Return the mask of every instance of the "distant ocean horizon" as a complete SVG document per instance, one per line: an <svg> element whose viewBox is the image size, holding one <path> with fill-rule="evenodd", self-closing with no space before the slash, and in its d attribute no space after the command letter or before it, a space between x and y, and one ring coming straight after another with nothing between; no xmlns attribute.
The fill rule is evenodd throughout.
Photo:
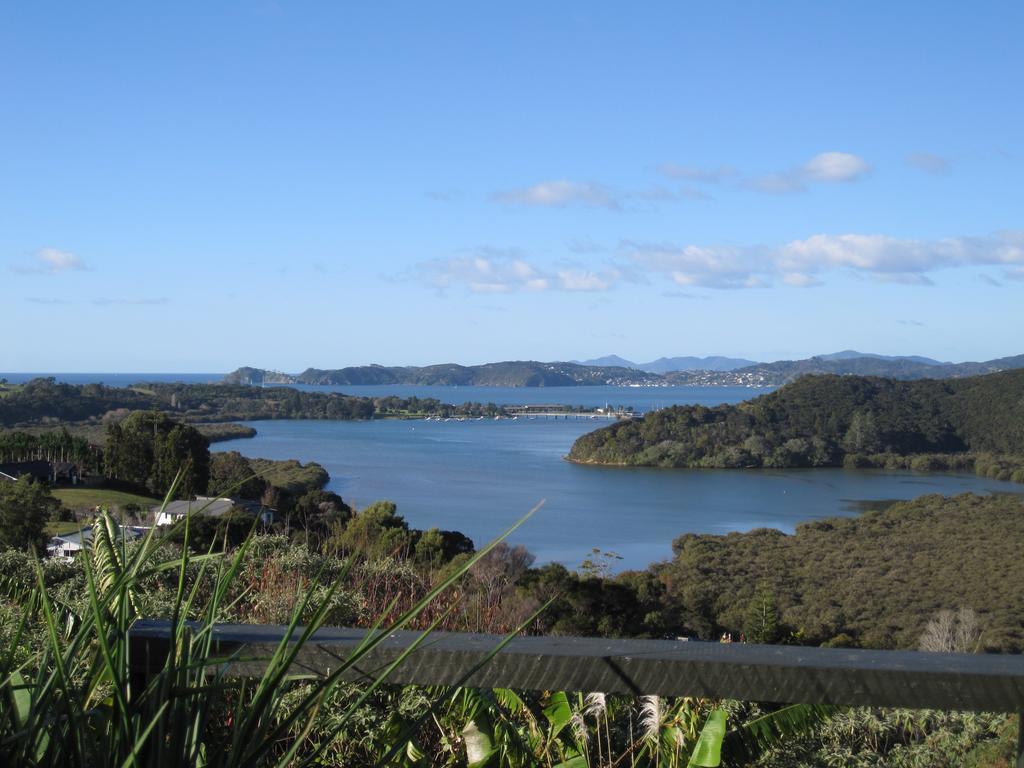
<svg viewBox="0 0 1024 768"><path fill-rule="evenodd" d="M13 384L21 384L36 378L52 377L60 383L79 385L88 384L103 384L109 386L121 387L143 382L178 383L194 384L219 382L225 377L225 373L104 373L100 372L88 373L31 372L27 373L8 373L0 372L0 377Z"/></svg>

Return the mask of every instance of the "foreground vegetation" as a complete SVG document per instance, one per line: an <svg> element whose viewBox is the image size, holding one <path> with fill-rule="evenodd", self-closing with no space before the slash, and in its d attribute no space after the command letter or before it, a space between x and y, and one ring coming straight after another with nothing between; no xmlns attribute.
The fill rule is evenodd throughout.
<svg viewBox="0 0 1024 768"><path fill-rule="evenodd" d="M577 462L672 467L716 467L720 468L866 466L901 467L924 470L973 469L996 478L1024 482L1024 370L1020 370L947 381L905 381L847 376L806 376L770 394L737 405L705 406L677 406L649 413L642 419L618 423L578 438L568 457Z"/></svg>
<svg viewBox="0 0 1024 768"><path fill-rule="evenodd" d="M183 529L180 546L152 536L138 543L121 543L110 518L99 518L93 551L72 563L39 563L19 552L0 553L0 750L0 759L11 765L177 765L600 766L828 765L873 766L991 765L1012 746L1012 728L1006 716L804 707L763 708L751 703L588 694L386 686L386 674L370 685L351 685L340 679L370 646L343 660L327 679L291 679L286 672L289 659L317 625L338 624L395 629L475 629L497 633L555 631L546 615L561 596L541 602L515 583L528 564L521 551L502 543L451 556L408 547L407 528L385 524L394 510L377 508L357 514L343 530L357 532L314 549L283 536L247 536L229 552L208 553ZM284 623L296 645L282 644L269 660L264 678L246 683L226 677L209 632L214 622ZM126 629L136 616L163 617L173 621L175 650L145 685L130 684ZM579 580L602 583L609 580L591 576Z"/></svg>
<svg viewBox="0 0 1024 768"><path fill-rule="evenodd" d="M327 561L250 535L232 555L191 554L187 522L180 550L170 549L152 534L133 546L119 540L111 518L98 519L93 550L71 566L41 565L28 558L6 555L4 619L0 631L0 755L7 765L151 765L155 766L418 765L584 766L591 764L590 733L596 735L597 751L621 747L636 765L718 765L727 712L713 709L710 702L646 700L626 718L638 731L623 744L622 734L609 729L609 703L602 697L584 709L584 699L557 691L528 695L506 690L383 688L389 669L369 685L344 685L343 676L392 631L407 626L425 626L425 634L442 624L460 596L452 591L498 544L493 542L441 576L421 595L405 599L406 590L377 564L356 558ZM369 585L398 593L385 606L377 602L371 624L382 629L323 678L291 677L290 662L318 626L354 618L356 589ZM226 677L210 633L214 624L241 616L258 620L261 611L287 624L286 638L268 660L262 679L246 681ZM142 615L170 618L173 646L161 668L145 681L132 677L126 629ZM268 571L284 579L268 581Z"/></svg>

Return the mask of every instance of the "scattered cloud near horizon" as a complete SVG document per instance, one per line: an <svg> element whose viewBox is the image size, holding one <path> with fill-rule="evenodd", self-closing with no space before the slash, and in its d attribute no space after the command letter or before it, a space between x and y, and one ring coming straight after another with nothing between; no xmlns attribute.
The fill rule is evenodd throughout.
<svg viewBox="0 0 1024 768"><path fill-rule="evenodd" d="M481 248L471 255L422 262L415 267L418 278L439 290L460 287L477 294L555 291L603 292L626 282L639 282L647 276L662 276L684 292L696 288L726 290L761 288L779 284L794 287L811 287L823 284L826 274L838 272L886 283L926 286L933 284L931 273L947 269L975 267L999 267L1005 279L1024 280L1024 230L1008 230L985 236L970 236L933 240L918 240L874 234L818 234L776 246L703 245L622 241L616 250L616 259L597 268L576 265L541 267L521 251Z"/></svg>
<svg viewBox="0 0 1024 768"><path fill-rule="evenodd" d="M859 155L843 152L832 151L818 154L795 168L746 179L742 182L743 186L754 191L770 194L783 194L806 191L809 183L847 183L861 180L871 172L871 165Z"/></svg>
<svg viewBox="0 0 1024 768"><path fill-rule="evenodd" d="M823 273L842 271L881 281L912 285L931 285L929 273L945 269L969 267L1004 267L1004 277L1020 274L1024 280L1024 259L1024 230L999 232L986 236L973 236L933 240L918 240L879 235L852 234L834 235L819 234L774 247L700 246L625 242L622 247L628 259L645 271L663 274L679 286L730 289L761 287L777 281L793 286L821 285Z"/></svg>
<svg viewBox="0 0 1024 768"><path fill-rule="evenodd" d="M563 207L575 205L612 210L621 209L621 195L614 193L604 185L592 182L582 182L560 179L543 182L527 187L498 192L492 198L497 202L529 206L552 207Z"/></svg>
<svg viewBox="0 0 1024 768"><path fill-rule="evenodd" d="M90 269L79 256L73 253L53 248L42 248L34 253L30 263L12 265L11 268L14 272L22 274L57 274L74 271L85 271Z"/></svg>
<svg viewBox="0 0 1024 768"><path fill-rule="evenodd" d="M492 195L491 200L501 204L531 207L564 208L574 206L613 211L623 211L631 202L652 203L691 200L701 201L715 199L694 184L714 184L736 178L741 187L761 193L781 194L805 191L811 183L846 183L861 180L871 172L871 165L860 156L845 152L831 151L817 154L800 165L790 169L759 176L744 176L733 166L722 164L716 167L703 167L667 162L662 163L655 169L665 178L684 184L672 189L657 184L647 188L630 190L614 189L599 182L564 179L545 180L530 186L499 191ZM940 159L936 156L914 155L918 163L935 166Z"/></svg>
<svg viewBox="0 0 1024 768"><path fill-rule="evenodd" d="M421 279L441 291L458 286L478 294L493 294L557 290L571 292L598 292L610 289L623 276L618 269L611 267L595 270L569 265L546 269L531 264L520 251L482 248L473 255L431 260L417 265L416 272Z"/></svg>

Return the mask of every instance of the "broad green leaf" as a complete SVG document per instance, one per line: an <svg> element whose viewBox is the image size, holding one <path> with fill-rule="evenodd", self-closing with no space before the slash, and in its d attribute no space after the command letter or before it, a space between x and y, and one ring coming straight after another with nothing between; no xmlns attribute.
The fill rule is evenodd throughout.
<svg viewBox="0 0 1024 768"><path fill-rule="evenodd" d="M543 708L543 713L548 720L552 727L552 737L560 732L564 727L568 725L572 717L572 711L565 692L558 691L551 694L548 704Z"/></svg>
<svg viewBox="0 0 1024 768"><path fill-rule="evenodd" d="M714 768L721 764L721 749L726 730L727 713L723 710L714 710L709 715L695 745L687 767Z"/></svg>

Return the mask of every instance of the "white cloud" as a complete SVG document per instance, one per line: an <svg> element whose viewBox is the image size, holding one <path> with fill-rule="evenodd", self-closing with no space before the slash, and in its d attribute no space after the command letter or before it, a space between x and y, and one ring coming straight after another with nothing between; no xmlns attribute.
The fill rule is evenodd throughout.
<svg viewBox="0 0 1024 768"><path fill-rule="evenodd" d="M620 270L608 266L597 270L568 266L552 271L544 270L531 264L517 251L481 247L474 255L434 260L417 265L416 271L421 279L440 290L461 286L473 293L488 294L557 290L569 292L597 292L609 290L624 277Z"/></svg>
<svg viewBox="0 0 1024 768"><path fill-rule="evenodd" d="M810 180L825 182L846 182L858 180L871 171L868 163L859 156L843 152L826 152L817 155L805 163L802 167L804 177Z"/></svg>
<svg viewBox="0 0 1024 768"><path fill-rule="evenodd" d="M924 240L904 239L881 235L848 234L840 235L819 234L774 247L711 246L623 243L621 249L625 256L641 270L661 274L680 286L731 289L762 286L778 280L790 286L807 287L821 284L823 273L840 271L885 282L913 285L933 285L930 274L940 270L960 268L1005 267L1004 277L1024 280L1024 231L1003 231L988 236Z"/></svg>
<svg viewBox="0 0 1024 768"><path fill-rule="evenodd" d="M89 269L85 263L80 257L73 253L52 248L42 248L35 253L31 264L11 266L14 271L24 274L56 274L74 271L84 271Z"/></svg>
<svg viewBox="0 0 1024 768"><path fill-rule="evenodd" d="M755 191L771 194L785 194L805 191L809 183L841 183L858 181L870 173L871 167L863 158L850 153L833 151L818 154L796 168L747 179L742 185Z"/></svg>
<svg viewBox="0 0 1024 768"><path fill-rule="evenodd" d="M627 242L623 244L624 253L636 266L645 271L665 274L679 286L688 287L699 286L724 289L754 287L763 282L757 273L756 255L752 250L726 246L708 247L693 245L678 247L668 244L646 244L634 242Z"/></svg>
<svg viewBox="0 0 1024 768"><path fill-rule="evenodd" d="M500 202L530 206L551 207L562 207L577 205L615 210L621 207L620 199L603 185L591 182L577 182L562 179L542 182L529 187L505 191L495 194L494 199Z"/></svg>
<svg viewBox="0 0 1024 768"><path fill-rule="evenodd" d="M905 158L907 165L930 174L941 175L948 173L949 169L949 161L945 158L938 155L927 153L911 153Z"/></svg>
<svg viewBox="0 0 1024 768"><path fill-rule="evenodd" d="M603 275L590 271L578 269L564 269L558 271L559 286L565 291L607 291L612 285L612 280L619 276L614 270L610 270Z"/></svg>

